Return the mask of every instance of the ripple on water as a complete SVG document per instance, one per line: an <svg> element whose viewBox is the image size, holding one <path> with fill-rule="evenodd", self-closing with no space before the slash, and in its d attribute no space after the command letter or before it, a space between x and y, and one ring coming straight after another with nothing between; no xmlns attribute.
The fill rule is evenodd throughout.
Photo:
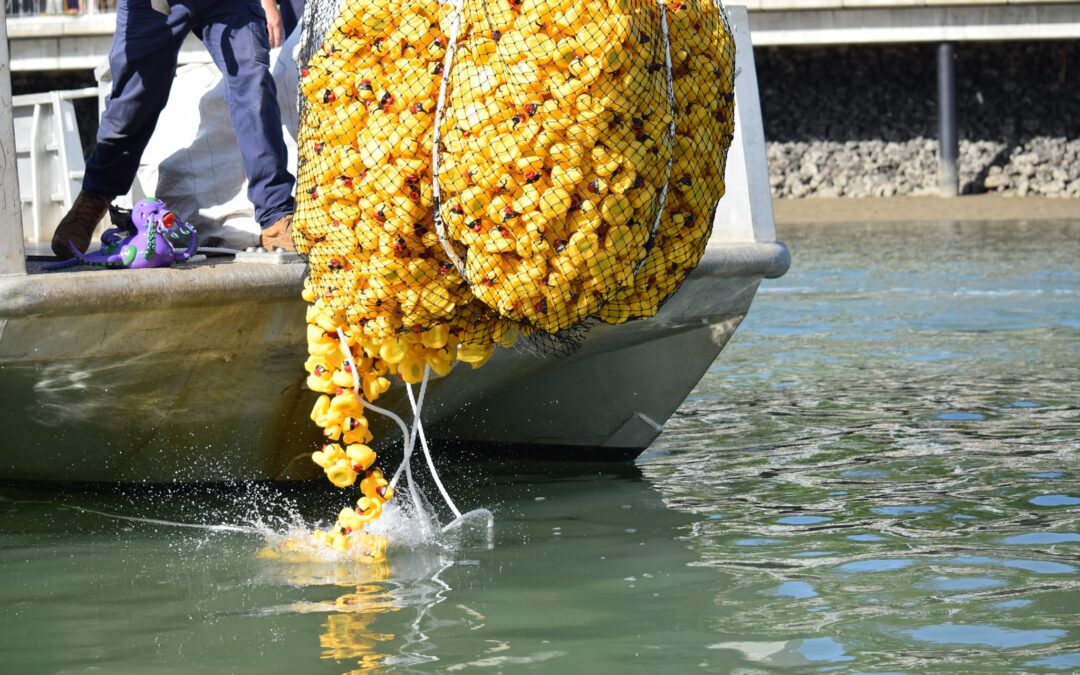
<svg viewBox="0 0 1080 675"><path fill-rule="evenodd" d="M845 662L853 660L853 657L847 655L844 646L831 637L803 639L796 650L806 659L813 662Z"/></svg>
<svg viewBox="0 0 1080 675"><path fill-rule="evenodd" d="M1080 498L1074 496L1062 494L1054 494L1052 495L1042 495L1029 499L1030 503L1037 506L1048 507L1071 506L1080 505Z"/></svg>
<svg viewBox="0 0 1080 675"><path fill-rule="evenodd" d="M785 525L809 525L825 523L833 520L833 517L823 516L800 515L798 516L788 516L777 519L777 522Z"/></svg>
<svg viewBox="0 0 1080 675"><path fill-rule="evenodd" d="M1062 574L1073 573L1078 570L1075 566L1052 561L995 558L980 556L961 556L953 559L953 562L960 564L1001 566L1001 567L1024 570L1040 574Z"/></svg>
<svg viewBox="0 0 1080 675"><path fill-rule="evenodd" d="M1009 225L988 233L981 228L904 228L852 238L851 229L816 228L784 233L799 261L786 278L773 282L721 356L723 369L707 375L653 447L667 454L640 465L669 506L697 515L724 514L686 537L704 565L720 574L713 623L720 632L748 636L761 648L781 650L770 661L748 655L740 665L802 666L794 654L810 626L835 640L852 663L818 663L818 671L839 667L844 672L1021 672L1034 667L1072 669L1069 658L1011 647L1077 652L1061 631L1075 624L1075 607L1080 606L1080 566L1076 560L1080 497L1071 478L1078 463L1077 362L1074 294L952 295L956 288L997 291L1007 277L1010 288L1080 289L1080 225L1022 235ZM778 594L785 589L804 590L807 583L817 595L803 600ZM779 533L784 543L757 544ZM889 644L881 644L883 625L889 626ZM989 664L987 650L1000 650Z"/></svg>
<svg viewBox="0 0 1080 675"><path fill-rule="evenodd" d="M813 585L807 582L799 581L790 581L780 584L774 591L774 595L782 597L788 597L798 599L802 599L816 597L818 594Z"/></svg>
<svg viewBox="0 0 1080 675"><path fill-rule="evenodd" d="M860 469L856 470L844 470L840 475L845 478L882 478L887 475L884 471L868 469Z"/></svg>
<svg viewBox="0 0 1080 675"><path fill-rule="evenodd" d="M1080 534L1076 533L1048 532L1034 532L1017 535L1014 535L1002 538L1001 542L1008 545L1051 545L1065 543L1075 543L1080 542Z"/></svg>
<svg viewBox="0 0 1080 675"><path fill-rule="evenodd" d="M851 541L862 542L877 542L888 541L888 538L875 534L858 534L856 535L850 535L846 538Z"/></svg>
<svg viewBox="0 0 1080 675"><path fill-rule="evenodd" d="M1010 649L1033 645L1053 643L1067 636L1067 632L1059 629L1043 629L1029 630L1004 628L991 624L964 624L944 623L942 624L926 626L906 631L913 639L940 644L965 645L980 645L1000 649Z"/></svg>
<svg viewBox="0 0 1080 675"><path fill-rule="evenodd" d="M784 543L784 540L779 539L757 538L752 538L750 539L737 539L734 543L739 546L769 546Z"/></svg>
<svg viewBox="0 0 1080 675"><path fill-rule="evenodd" d="M1076 669L1080 669L1080 652L1075 653L1061 654L1049 656L1028 661L1024 665L1031 667L1039 667L1059 670Z"/></svg>
<svg viewBox="0 0 1080 675"><path fill-rule="evenodd" d="M881 515L895 516L914 515L938 511L943 508L939 505L897 505L895 506L887 506L875 507L870 510Z"/></svg>
<svg viewBox="0 0 1080 675"><path fill-rule="evenodd" d="M849 573L882 572L893 571L904 569L914 564L914 561L906 559L870 559L868 560L860 560L842 564L836 568L837 572L848 574Z"/></svg>
<svg viewBox="0 0 1080 675"><path fill-rule="evenodd" d="M946 591L965 592L976 591L1000 587L1008 584L1005 580L988 577L953 577L941 576L931 579L928 586L934 590Z"/></svg>
<svg viewBox="0 0 1080 675"><path fill-rule="evenodd" d="M986 419L986 415L980 413L966 412L941 412L936 415L937 419L945 421L981 421Z"/></svg>
<svg viewBox="0 0 1080 675"><path fill-rule="evenodd" d="M1029 599L1014 599L1010 600L1005 600L992 603L992 607L999 609L1016 609L1026 607L1032 605L1033 601Z"/></svg>

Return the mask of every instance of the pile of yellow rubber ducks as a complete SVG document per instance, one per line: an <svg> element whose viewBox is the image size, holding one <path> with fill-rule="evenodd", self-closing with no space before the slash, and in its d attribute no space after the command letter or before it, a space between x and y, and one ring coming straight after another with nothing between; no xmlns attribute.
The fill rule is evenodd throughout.
<svg viewBox="0 0 1080 675"><path fill-rule="evenodd" d="M343 509L333 530L318 535L334 548L348 548L348 535L379 516L394 490L377 468L364 407L389 390L395 377L409 383L421 382L427 370L443 376L459 361L482 366L497 345L511 346L520 334L559 332L593 318L614 324L654 314L700 259L711 229L713 211L724 190L724 163L733 132L734 44L721 8L712 0L465 0L457 7L432 0L345 0L319 48L302 68L296 244L311 266L303 294L308 303L308 387L321 394L311 415L328 441L312 458L339 488L359 483L362 496L354 508Z"/></svg>
<svg viewBox="0 0 1080 675"><path fill-rule="evenodd" d="M659 5L653 0L629 0L611 3L523 4L519 13L508 3L472 3L450 72L448 108L440 124L442 148L439 180L442 216L451 239L465 250L464 276L473 293L501 315L550 334L571 327L596 314L610 295L630 282L636 266L646 256L671 162L673 147L665 49Z"/></svg>

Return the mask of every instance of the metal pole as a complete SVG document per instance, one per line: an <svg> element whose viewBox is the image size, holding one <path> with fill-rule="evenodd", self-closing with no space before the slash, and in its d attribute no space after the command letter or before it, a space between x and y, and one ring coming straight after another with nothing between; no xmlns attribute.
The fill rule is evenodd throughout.
<svg viewBox="0 0 1080 675"><path fill-rule="evenodd" d="M22 274L26 273L23 237L23 229L17 171L17 160L13 120L13 112L5 5L0 4L0 275Z"/></svg>
<svg viewBox="0 0 1080 675"><path fill-rule="evenodd" d="M955 56L955 45L951 43L940 43L937 50L939 129L939 179L942 196L954 197L959 194L958 158L959 150L957 123Z"/></svg>

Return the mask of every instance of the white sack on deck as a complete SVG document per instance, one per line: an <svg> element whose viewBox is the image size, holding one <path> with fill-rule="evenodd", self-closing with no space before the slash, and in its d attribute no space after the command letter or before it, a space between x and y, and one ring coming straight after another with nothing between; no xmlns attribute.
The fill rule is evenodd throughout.
<svg viewBox="0 0 1080 675"><path fill-rule="evenodd" d="M169 99L142 159L133 190L132 199L153 196L161 199L197 228L203 242L210 237L221 237L227 247L242 248L257 244L259 227L254 218L254 209L247 197L247 184L239 149L225 102L225 84L219 70L213 63L184 65L178 68ZM297 158L296 147L298 70L292 55L300 33L298 28L289 37L281 49L271 53L273 74L276 83L290 170L295 174Z"/></svg>

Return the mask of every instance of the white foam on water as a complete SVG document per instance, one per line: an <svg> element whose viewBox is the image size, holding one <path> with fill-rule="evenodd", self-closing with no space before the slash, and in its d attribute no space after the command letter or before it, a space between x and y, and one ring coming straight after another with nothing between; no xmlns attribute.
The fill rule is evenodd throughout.
<svg viewBox="0 0 1080 675"><path fill-rule="evenodd" d="M332 527L331 523L320 525L293 524L283 529L261 526L258 530L273 553L280 554L284 561L355 562L376 562L382 558L382 554L395 561L405 552L430 551L437 550L448 554L462 547L492 547L494 519L490 511L481 508L470 511L442 526L429 508L419 511L405 500L388 503L379 518L367 524L363 530L351 534L352 545L344 550L336 550L312 537L316 529Z"/></svg>

